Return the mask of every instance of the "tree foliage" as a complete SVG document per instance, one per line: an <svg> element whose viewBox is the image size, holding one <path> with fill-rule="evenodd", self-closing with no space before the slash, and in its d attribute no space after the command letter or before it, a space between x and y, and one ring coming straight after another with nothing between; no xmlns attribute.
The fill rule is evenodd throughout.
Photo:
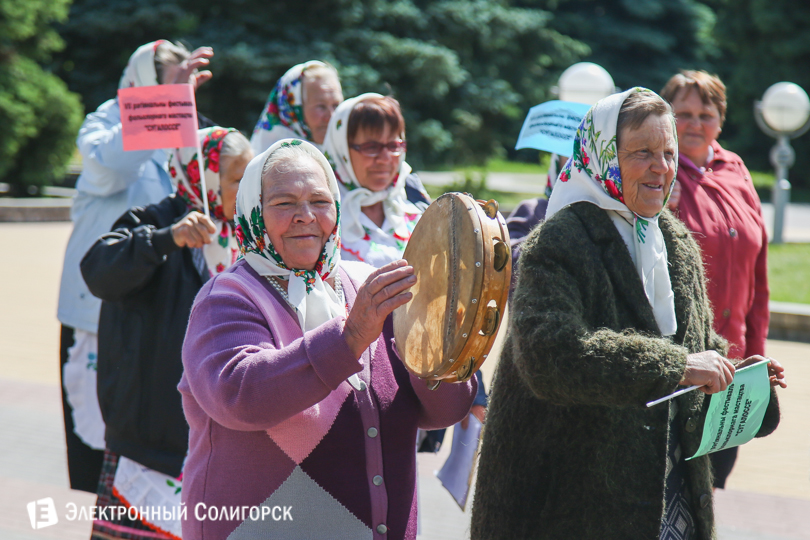
<svg viewBox="0 0 810 540"><path fill-rule="evenodd" d="M728 116L720 142L740 154L753 169L769 169L767 154L772 143L753 122L752 105L770 84L786 79L810 88L810 5L784 0L330 0L283 3L245 0L76 0L60 33L69 46L51 64L72 90L80 94L88 111L114 96L120 74L131 52L141 44L159 38L184 39L189 46L212 45L216 52L211 68L216 77L197 94L200 109L220 123L251 132L269 92L280 75L292 65L310 59L324 59L339 68L347 97L368 91L394 94L402 103L408 127L409 160L418 166L478 162L512 148L524 115L531 106L553 97L550 92L561 70L577 60L590 60L605 66L621 89L640 84L657 90L679 69L707 69L718 73L728 85ZM0 177L30 178L37 184L58 169L65 151L57 132L75 131L74 99L53 76L38 69L62 44L49 25L63 19L68 0L0 0L0 120L6 128L0 140ZM810 164L810 135L795 141L798 169ZM39 173L44 162L50 172Z"/></svg>
<svg viewBox="0 0 810 540"><path fill-rule="evenodd" d="M788 0L721 0L716 2L717 16L716 34L723 50L724 61L717 64L717 71L728 87L728 114L722 137L731 149L740 154L751 169L764 170L771 169L768 158L769 150L776 142L761 132L754 121L753 102L760 99L768 86L781 81L795 82L810 93L810 4ZM791 142L796 152L796 166L792 169L791 180L795 184L810 188L810 176L799 173L810 168L810 133Z"/></svg>
<svg viewBox="0 0 810 540"><path fill-rule="evenodd" d="M583 59L596 62L607 69L621 89L640 84L658 91L672 75L683 69L705 69L719 75L727 85L728 111L720 143L739 154L751 169L770 170L768 152L775 142L760 131L753 118L753 105L770 85L783 80L795 82L810 92L810 4L785 0L526 0L519 5L545 9L555 13L554 28L562 33L587 44L592 53ZM805 170L810 164L810 134L792 142L797 154L796 170ZM793 173L794 184L810 187L810 177Z"/></svg>
<svg viewBox="0 0 810 540"><path fill-rule="evenodd" d="M293 64L312 59L327 60L339 69L346 97L369 91L391 93L401 101L408 129L409 160L417 166L479 161L513 147L527 108L547 99L560 71L586 53L588 48L554 30L551 13L535 8L521 8L506 0L392 0L315 0L279 3L256 0L234 0L227 4L209 0L76 0L62 34L70 46L60 58L62 73L71 88L82 95L88 110L113 96L120 73L129 54L140 44L159 38L184 38L191 46L212 45L216 51L211 66L215 78L198 92L199 109L216 121L251 132L266 99L276 80Z"/></svg>
<svg viewBox="0 0 810 540"><path fill-rule="evenodd" d="M612 76L616 85L623 89L635 86L644 86L658 91L670 77L681 69L696 69L709 68L719 52L712 35L715 17L712 10L703 3L693 0L525 0L520 5L551 10L555 15L554 28L563 34L583 42L590 47L591 53L584 59L602 65Z"/></svg>
<svg viewBox="0 0 810 540"><path fill-rule="evenodd" d="M51 54L63 46L62 40L51 26L53 22L65 20L69 0L0 0L0 127L0 180L12 185L16 192L24 192L22 188L27 185L43 185L61 177L75 147L74 140L81 121L81 105L77 96L69 92L65 84L56 76L43 70L39 63L48 62Z"/></svg>

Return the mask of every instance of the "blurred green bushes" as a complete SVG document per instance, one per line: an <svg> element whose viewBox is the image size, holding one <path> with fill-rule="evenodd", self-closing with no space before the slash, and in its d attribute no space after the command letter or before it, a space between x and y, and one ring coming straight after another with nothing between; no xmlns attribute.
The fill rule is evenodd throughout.
<svg viewBox="0 0 810 540"><path fill-rule="evenodd" d="M49 184L63 176L68 161L75 147L74 140L82 119L82 110L79 96L69 91L66 84L57 76L43 69L42 64L50 61L52 54L65 45L52 26L53 22L64 21L70 0L0 0L0 181L10 185L14 194L27 194L27 186L39 186Z"/></svg>

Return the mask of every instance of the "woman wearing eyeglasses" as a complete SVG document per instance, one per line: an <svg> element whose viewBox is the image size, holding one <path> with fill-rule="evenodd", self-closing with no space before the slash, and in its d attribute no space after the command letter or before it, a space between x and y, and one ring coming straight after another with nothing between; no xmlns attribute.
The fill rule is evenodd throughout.
<svg viewBox="0 0 810 540"><path fill-rule="evenodd" d="M324 152L337 177L341 194L341 209L342 259L360 261L378 268L401 258L414 227L430 200L417 176L411 173L411 168L405 161L405 124L398 101L389 96L369 93L344 101L335 111L329 123L324 143Z"/></svg>

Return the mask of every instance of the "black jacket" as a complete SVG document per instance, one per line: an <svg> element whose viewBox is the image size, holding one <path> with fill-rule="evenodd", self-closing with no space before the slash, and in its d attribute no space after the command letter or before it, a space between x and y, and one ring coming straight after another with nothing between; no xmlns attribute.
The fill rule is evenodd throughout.
<svg viewBox="0 0 810 540"><path fill-rule="evenodd" d="M142 208L133 208L117 220L111 232L99 238L81 261L81 271L90 291L102 300L98 337L98 396L102 415L106 424L106 444L108 449L165 474L178 477L188 448L188 426L184 416L177 387L182 373L181 349L192 304L197 293L209 276L200 251L176 247L169 227L188 212L182 199L170 196L159 203Z"/></svg>

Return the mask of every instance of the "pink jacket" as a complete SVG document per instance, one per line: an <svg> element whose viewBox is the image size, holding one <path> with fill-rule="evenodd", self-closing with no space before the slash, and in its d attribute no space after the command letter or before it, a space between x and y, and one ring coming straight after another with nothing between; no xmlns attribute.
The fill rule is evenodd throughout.
<svg viewBox="0 0 810 540"><path fill-rule="evenodd" d="M431 429L450 426L467 415L476 392L476 382L442 385L435 391L428 390L425 382L408 373L396 355L390 316L379 339L356 360L341 335L343 322L339 317L303 334L293 311L273 288L242 260L204 285L194 303L183 349L184 374L179 386L190 431L189 455L185 466L182 497L188 508L188 518L183 524L183 539L216 540L247 538L365 538L370 540L413 539L416 534L416 483L415 448L417 427ZM349 308L354 305L358 283L342 268L341 275ZM355 372L365 384L363 390L354 390L345 379ZM250 516L238 511L242 508L259 508ZM257 520L260 510L270 513Z"/></svg>
<svg viewBox="0 0 810 540"><path fill-rule="evenodd" d="M722 149L715 140L712 144L714 156L703 172L686 157L680 156L677 180L682 186L682 194L676 213L694 235L702 250L708 284L707 291L714 310L715 331L730 342L729 358L743 358L756 354L763 354L769 325L769 294L767 270L767 256L768 238L761 211L761 205L749 172L738 155Z"/></svg>

